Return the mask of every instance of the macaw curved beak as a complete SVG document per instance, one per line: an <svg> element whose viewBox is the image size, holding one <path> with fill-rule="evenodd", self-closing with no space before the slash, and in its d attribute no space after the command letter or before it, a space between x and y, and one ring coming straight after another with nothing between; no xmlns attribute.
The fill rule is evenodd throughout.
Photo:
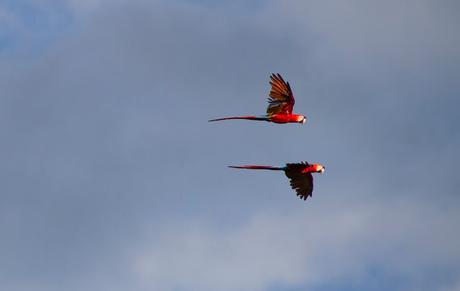
<svg viewBox="0 0 460 291"><path fill-rule="evenodd" d="M306 122L306 118L303 118L302 123L303 124L307 123Z"/></svg>
<svg viewBox="0 0 460 291"><path fill-rule="evenodd" d="M325 171L324 167L320 169L320 174L321 174Z"/></svg>

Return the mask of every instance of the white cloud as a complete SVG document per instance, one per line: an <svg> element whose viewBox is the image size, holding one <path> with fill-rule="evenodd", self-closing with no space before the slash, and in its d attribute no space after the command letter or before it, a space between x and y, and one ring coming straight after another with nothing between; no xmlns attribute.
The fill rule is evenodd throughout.
<svg viewBox="0 0 460 291"><path fill-rule="evenodd" d="M459 262L460 253L457 247L460 237L454 230L460 215L453 211L442 211L424 204L416 206L409 201L396 205L391 203L379 204L364 204L354 207L344 201L343 207L338 205L332 208L316 207L310 203L292 213L260 213L251 218L248 223L229 232L193 224L184 226L165 225L165 231L152 233L152 240L147 241L135 260L134 268L145 285L156 290L247 290L265 290L273 284L298 285L322 284L337 279L357 280L364 277L369 267L377 265L385 271L411 279L411 283L423 281L426 271L434 266Z"/></svg>

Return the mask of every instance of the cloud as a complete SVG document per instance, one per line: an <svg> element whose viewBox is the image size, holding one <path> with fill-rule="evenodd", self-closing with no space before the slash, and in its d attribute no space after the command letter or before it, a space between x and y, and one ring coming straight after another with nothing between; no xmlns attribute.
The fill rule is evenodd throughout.
<svg viewBox="0 0 460 291"><path fill-rule="evenodd" d="M375 280L391 285L392 290L440 290L454 286L459 276L458 236L454 230L458 216L457 149L460 141L456 122L458 61L457 37L452 31L454 8L427 9L434 5L427 1L412 9L411 4L374 4L328 2L271 1L245 9L243 1L232 7L231 14L220 6L186 1L116 1L69 2L77 21L43 53L33 58L0 59L0 130L4 136L0 145L0 227L4 238L0 243L1 289L97 290L265 290L309 287L316 288L357 286L367 290ZM207 119L230 114L264 114L269 75L280 71L291 83L297 99L296 111L309 115L309 123L303 127L239 122L208 125ZM315 177L314 199L305 203L297 198L282 173L256 173L232 171L224 167L229 164L255 163L279 165L299 159L325 163L327 174ZM374 290L388 290L384 283ZM436 43L438 32L445 37Z"/></svg>
<svg viewBox="0 0 460 291"><path fill-rule="evenodd" d="M169 225L164 232L153 232L150 239L145 240L144 248L140 248L138 258L133 267L150 288L166 290L268 290L280 282L287 285L300 285L313 287L338 280L355 281L359 287L359 278L372 277L368 270L377 267L390 274L400 274L416 286L443 264L452 264L458 267L460 256L455 243L459 238L455 231L458 214L454 211L433 210L429 205L415 205L407 200L396 206L391 203L369 203L343 208L336 204L325 213L323 208L310 205L308 211L304 209L289 213L258 213L241 227L225 231L219 230L217 225L212 228L186 223L182 226Z"/></svg>

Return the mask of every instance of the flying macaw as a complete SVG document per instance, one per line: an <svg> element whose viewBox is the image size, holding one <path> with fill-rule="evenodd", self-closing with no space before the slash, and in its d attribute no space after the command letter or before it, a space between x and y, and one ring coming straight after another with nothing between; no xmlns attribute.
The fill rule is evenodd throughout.
<svg viewBox="0 0 460 291"><path fill-rule="evenodd" d="M273 74L270 76L271 82L270 80L271 89L268 100L269 104L267 110L267 114L262 116L237 116L212 119L208 122L235 119L255 120L272 122L281 124L288 123L304 123L308 120L306 116L292 113L295 102L295 99L289 83L284 81L280 74Z"/></svg>
<svg viewBox="0 0 460 291"><path fill-rule="evenodd" d="M284 167L260 166L255 165L235 166L228 166L231 168L241 169L262 170L267 170L284 171L286 176L290 179L290 184L300 198L306 200L309 196L312 197L313 187L313 178L312 173L322 173L325 171L325 167L320 164L310 164L306 162L299 163L289 163Z"/></svg>

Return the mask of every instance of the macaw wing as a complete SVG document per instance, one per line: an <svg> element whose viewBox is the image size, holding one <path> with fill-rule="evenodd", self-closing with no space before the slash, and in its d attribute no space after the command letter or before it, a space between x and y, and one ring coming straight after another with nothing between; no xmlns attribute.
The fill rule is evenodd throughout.
<svg viewBox="0 0 460 291"><path fill-rule="evenodd" d="M290 179L290 184L300 198L306 200L308 196L312 197L313 187L313 176L309 173L302 173L302 170L310 165L306 162L303 163L287 164L285 172L286 176Z"/></svg>
<svg viewBox="0 0 460 291"><path fill-rule="evenodd" d="M268 97L269 104L267 110L267 115L280 114L292 114L293 108L295 101L294 96L290 87L289 82L284 81L280 74L271 74L270 79L271 90Z"/></svg>

